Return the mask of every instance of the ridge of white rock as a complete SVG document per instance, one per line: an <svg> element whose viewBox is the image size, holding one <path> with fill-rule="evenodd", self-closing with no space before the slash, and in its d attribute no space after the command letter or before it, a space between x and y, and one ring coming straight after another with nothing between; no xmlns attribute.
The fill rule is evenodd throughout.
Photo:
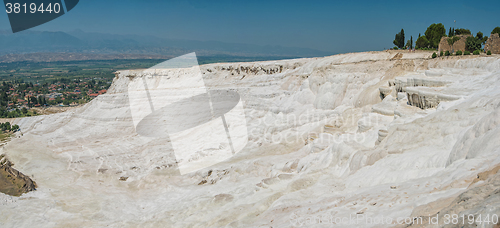
<svg viewBox="0 0 500 228"><path fill-rule="evenodd" d="M1 149L16 164L16 168L34 179L38 185L38 190L0 204L0 226L85 226L156 227L258 227L263 226L290 227L293 223L316 217L342 218L360 214L373 217L380 216L394 218L411 216L415 208L457 195L483 182L471 184L479 173L490 169L500 163L500 60L497 56L457 59L430 59L428 53L403 53L402 59L393 59L395 52L367 52L337 55L329 57L246 63L222 63L199 66L208 89L236 89L244 102L249 137L247 146L232 158L194 173L180 175L169 139L144 138L135 132L128 96L128 87L131 79L142 78L150 83L166 83L170 80L183 81L184 69L171 69L165 82L155 81L151 70L131 70L118 72L107 94L101 95L81 108L58 114L18 119L23 135L14 139ZM500 214L500 205L481 203L481 210ZM359 224L343 224L342 227L359 227ZM431 208L437 212L447 205Z"/></svg>

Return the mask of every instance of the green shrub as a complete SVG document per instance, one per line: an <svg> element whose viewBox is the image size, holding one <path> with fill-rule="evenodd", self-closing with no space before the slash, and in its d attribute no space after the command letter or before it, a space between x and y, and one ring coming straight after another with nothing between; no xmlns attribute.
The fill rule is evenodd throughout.
<svg viewBox="0 0 500 228"><path fill-rule="evenodd" d="M394 49L392 50L398 50L398 47L396 46L392 48Z"/></svg>
<svg viewBox="0 0 500 228"><path fill-rule="evenodd" d="M470 30L469 29L459 28L460 29L455 29L455 30L454 34L457 35L463 35L467 34L470 35L472 34Z"/></svg>
<svg viewBox="0 0 500 228"><path fill-rule="evenodd" d="M442 55L444 54L442 50L440 53L440 56L444 56Z"/></svg>
<svg viewBox="0 0 500 228"><path fill-rule="evenodd" d="M456 36L454 36L449 38L448 37L447 41L450 46L453 47L453 44L460 40L460 37Z"/></svg>
<svg viewBox="0 0 500 228"><path fill-rule="evenodd" d="M450 56L451 55L449 51L446 51L445 54L445 56Z"/></svg>
<svg viewBox="0 0 500 228"><path fill-rule="evenodd" d="M491 33L491 34L498 33L500 36L500 27L495 27Z"/></svg>
<svg viewBox="0 0 500 228"><path fill-rule="evenodd" d="M437 56L438 55L434 52L432 55L432 58L436 58Z"/></svg>
<svg viewBox="0 0 500 228"><path fill-rule="evenodd" d="M487 52L487 55L491 55L491 51L489 49Z"/></svg>
<svg viewBox="0 0 500 228"><path fill-rule="evenodd" d="M429 47L434 48L434 49L438 48L441 38L446 35L446 30L443 24L439 23L440 24L433 24L428 27L424 34L425 38L427 39L429 43Z"/></svg>
<svg viewBox="0 0 500 228"><path fill-rule="evenodd" d="M466 42L466 50L471 51L477 50L481 49L482 45L482 40L481 40L476 37L474 37L470 36L472 37L467 37Z"/></svg>
<svg viewBox="0 0 500 228"><path fill-rule="evenodd" d="M465 51L464 54L465 55L470 55L470 52L469 51Z"/></svg>
<svg viewBox="0 0 500 228"><path fill-rule="evenodd" d="M462 55L462 51L461 50L457 50L459 51L456 51L456 54L457 56Z"/></svg>
<svg viewBox="0 0 500 228"><path fill-rule="evenodd" d="M1 123L0 126L1 130L4 131L10 131L11 129L11 127L10 122L4 122L6 123ZM9 113L10 115L10 112Z"/></svg>
<svg viewBox="0 0 500 228"><path fill-rule="evenodd" d="M415 43L416 48L427 48L429 46L429 42L425 36L420 36L422 37L419 37Z"/></svg>
<svg viewBox="0 0 500 228"><path fill-rule="evenodd" d="M475 50L473 53L473 55L479 55L480 53L480 51L479 50Z"/></svg>
<svg viewBox="0 0 500 228"><path fill-rule="evenodd" d="M401 32L396 34L395 36L395 40L393 42L394 45L401 49L403 49L405 45L405 38L404 29L401 29Z"/></svg>

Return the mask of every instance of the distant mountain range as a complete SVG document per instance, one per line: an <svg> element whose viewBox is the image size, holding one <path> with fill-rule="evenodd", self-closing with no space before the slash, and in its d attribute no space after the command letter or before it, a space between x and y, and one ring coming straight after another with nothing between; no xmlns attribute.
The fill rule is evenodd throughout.
<svg viewBox="0 0 500 228"><path fill-rule="evenodd" d="M102 60L108 60L131 59L155 59L164 60L176 57L176 56L155 55L137 54L103 54L85 53L81 53L55 52L35 52L37 53L12 54L0 55L0 63L25 62L50 62L73 61Z"/></svg>
<svg viewBox="0 0 500 228"><path fill-rule="evenodd" d="M248 44L230 43L214 41L201 41L172 39L160 38L152 36L132 35L120 35L100 33L91 33L78 30L69 32L27 31L13 34L6 31L0 31L0 55L13 54L21 54L43 52L83 53L102 54L134 54L149 55L178 56L194 51L200 56L230 55L237 56L272 56L295 57L317 57L335 54L335 53L306 48L275 46L264 46Z"/></svg>

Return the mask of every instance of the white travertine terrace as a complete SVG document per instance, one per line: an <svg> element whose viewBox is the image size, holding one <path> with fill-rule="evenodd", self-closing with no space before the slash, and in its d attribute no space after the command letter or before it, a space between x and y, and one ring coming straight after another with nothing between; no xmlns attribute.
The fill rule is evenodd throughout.
<svg viewBox="0 0 500 228"><path fill-rule="evenodd" d="M238 91L244 103L249 138L247 146L228 160L190 174L180 175L170 142L166 139L141 137L135 131L128 95L129 83L138 78L148 79L148 70L119 71L108 93L100 96L83 107L58 114L25 118L17 120L23 132L1 149L15 165L16 169L33 178L38 185L38 190L16 198L0 195L0 227L32 226L36 227L101 226L132 227L290 227L295 222L314 216L348 217L352 215L399 217L432 215L440 211L500 214L500 196L483 192L496 190L500 184L494 173L483 180L473 182L479 174L492 169L500 164L500 60L499 56L481 57L472 56L429 59L430 53L403 53L402 59L392 60L395 52L367 52L337 55L329 57L248 63L225 63L200 66L206 86L211 89L230 89ZM172 69L170 80L183 80L183 69ZM457 206L465 194L473 195L468 207ZM341 227L368 227L377 225L345 224ZM172 96L186 96L172 91Z"/></svg>

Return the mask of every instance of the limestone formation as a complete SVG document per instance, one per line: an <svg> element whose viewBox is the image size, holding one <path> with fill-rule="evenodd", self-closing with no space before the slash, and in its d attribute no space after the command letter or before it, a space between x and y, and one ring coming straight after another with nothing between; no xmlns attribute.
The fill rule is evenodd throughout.
<svg viewBox="0 0 500 228"><path fill-rule="evenodd" d="M487 53L487 51L491 51L492 54L500 54L500 38L498 33L496 33L490 35L484 47L484 49Z"/></svg>
<svg viewBox="0 0 500 228"><path fill-rule="evenodd" d="M381 141L388 135L388 131L384 129L380 129L378 132L378 138L376 143L377 145L381 143L379 142L383 142Z"/></svg>
<svg viewBox="0 0 500 228"><path fill-rule="evenodd" d="M379 88L380 92L380 95L382 100L386 97L392 93L392 88L386 87L381 87Z"/></svg>
<svg viewBox="0 0 500 228"><path fill-rule="evenodd" d="M160 72L164 77L157 77L158 70L125 70L117 72L108 93L99 96L82 107L55 114L15 119L23 131L22 137L18 132L1 150L24 173L34 175L38 185L37 189L17 197L0 194L0 227L72 227L76 226L103 227L294 227L293 222L310 221L305 227L318 227L332 225L340 227L367 227L363 224L317 224L315 218L348 218L353 215L392 218L393 224L373 225L371 227L394 227L398 217L425 216L446 213L463 214L498 213L498 172L493 171L500 161L500 55L429 59L430 52L405 52L401 59L391 60L398 51L384 51L343 54L319 58L241 63L218 63L199 66L208 89L237 91L243 101L249 141L242 150L225 160L186 174L180 174L179 163L170 138L139 134L135 126L129 93L137 86L148 85L155 97L155 89L176 84L187 87L195 85L187 70L175 68ZM229 145L211 142L213 146L189 158L198 161ZM171 89L163 100L185 96L179 90ZM490 227L495 226L475 223L465 226ZM212 125L198 125L205 130L211 130ZM189 141L181 146L191 146Z"/></svg>
<svg viewBox="0 0 500 228"><path fill-rule="evenodd" d="M469 34L465 35L457 35L460 39L453 44L452 46L448 44L448 39L450 39L450 37L446 37L446 36L441 38L438 49L439 52L443 51L444 52L448 51L451 52L455 52L459 50L463 52L466 50L466 41L467 37L471 37L471 35L467 35Z"/></svg>

